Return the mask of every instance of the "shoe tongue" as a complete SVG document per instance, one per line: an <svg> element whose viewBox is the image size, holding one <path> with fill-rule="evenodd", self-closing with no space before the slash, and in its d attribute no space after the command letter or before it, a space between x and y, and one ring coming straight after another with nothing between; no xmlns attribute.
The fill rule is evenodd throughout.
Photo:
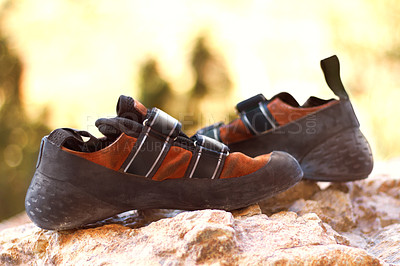
<svg viewBox="0 0 400 266"><path fill-rule="evenodd" d="M304 108L313 107L319 105L320 103L319 99L315 97L311 96L313 97L308 98L306 102L301 106Z"/></svg>
<svg viewBox="0 0 400 266"><path fill-rule="evenodd" d="M95 124L100 132L107 137L111 139L115 139L122 133L132 136L136 137L140 132L142 128L142 124L146 117L148 112L146 107L138 101L128 96L121 95L118 100L117 107L116 106L117 117L113 118L101 118L97 120Z"/></svg>
<svg viewBox="0 0 400 266"><path fill-rule="evenodd" d="M330 99L326 100L318 98L314 96L312 96L300 107L306 108L319 106L335 100L336 99Z"/></svg>
<svg viewBox="0 0 400 266"><path fill-rule="evenodd" d="M116 139L122 132L129 136L138 137L142 129L142 124L137 122L130 119L118 117L112 118L101 118L96 121L95 124L100 132L105 136L111 139Z"/></svg>
<svg viewBox="0 0 400 266"><path fill-rule="evenodd" d="M116 109L117 113L117 116L120 117L126 118L141 123L143 122L147 114L147 109L143 104L136 100L128 96L121 95L119 98Z"/></svg>
<svg viewBox="0 0 400 266"><path fill-rule="evenodd" d="M286 92L281 92L273 97L270 101L271 101L276 98L278 98L284 102L294 107L299 107L299 104L292 95Z"/></svg>

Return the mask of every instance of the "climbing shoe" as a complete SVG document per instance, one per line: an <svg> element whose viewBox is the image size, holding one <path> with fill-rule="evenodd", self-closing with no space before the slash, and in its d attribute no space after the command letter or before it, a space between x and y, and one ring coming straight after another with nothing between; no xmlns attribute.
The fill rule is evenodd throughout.
<svg viewBox="0 0 400 266"><path fill-rule="evenodd" d="M198 134L190 138L182 132L180 122L157 108L148 109L139 102L129 97L120 96L117 106L117 116L113 118L103 118L96 121L96 125L104 137L96 138L87 132L68 128L57 129L42 139L37 166L25 199L26 212L32 221L41 228L57 230L77 228L115 215L133 209L144 209L161 208L191 210L210 208L230 210L244 207L276 194L289 188L301 180L303 173L297 161L290 155L284 152L274 152L253 158L237 152L230 153L226 145L206 136Z"/></svg>
<svg viewBox="0 0 400 266"><path fill-rule="evenodd" d="M241 152L249 156L256 156L276 150L286 151L295 157L300 163L304 173L304 178L321 181L343 182L367 178L373 167L373 159L370 147L366 139L360 131L358 122L348 95L341 81L339 60L335 55L321 61L321 66L328 86L339 99L324 100L316 97L310 97L302 106L287 92L280 93L268 100L261 94L255 96L241 102L235 106L240 117L226 125L222 123L217 123L199 130L198 133L208 136L224 143L233 151Z"/></svg>

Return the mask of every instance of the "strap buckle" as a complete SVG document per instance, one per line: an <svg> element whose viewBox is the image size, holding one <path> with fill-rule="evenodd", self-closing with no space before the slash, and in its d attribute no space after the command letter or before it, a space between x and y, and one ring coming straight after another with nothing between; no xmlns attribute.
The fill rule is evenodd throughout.
<svg viewBox="0 0 400 266"><path fill-rule="evenodd" d="M243 111L247 111L257 107L260 102L266 102L267 100L262 93L254 96L240 102L236 105L236 108L239 113L242 113Z"/></svg>
<svg viewBox="0 0 400 266"><path fill-rule="evenodd" d="M152 177L158 169L169 150L172 143L178 136L181 129L181 123L177 120L166 113L156 108L153 108L148 117L143 122L144 127L131 153L123 165L124 172L141 175L148 177Z"/></svg>
<svg viewBox="0 0 400 266"><path fill-rule="evenodd" d="M196 134L195 137L196 135L195 147L200 146L212 152L219 153L226 153L228 156L230 150L227 145L214 139L204 135Z"/></svg>
<svg viewBox="0 0 400 266"><path fill-rule="evenodd" d="M157 108L152 108L151 112L149 117L143 121L143 125L152 131L156 131L155 132L164 136L167 136L167 138L174 138L178 136L181 129L181 123L176 119L169 115L163 111Z"/></svg>
<svg viewBox="0 0 400 266"><path fill-rule="evenodd" d="M253 135L258 135L266 131L276 127L278 124L273 117L266 106L268 104L268 100L261 94L252 97L237 104L236 108L240 115L241 119Z"/></svg>
<svg viewBox="0 0 400 266"><path fill-rule="evenodd" d="M188 174L188 178L207 178L214 179L218 177L222 171L223 166L225 159L229 154L229 149L226 145L211 138L203 135L196 134L195 136L196 140L194 144L196 148L195 152L193 156L193 163L191 163L191 167Z"/></svg>
<svg viewBox="0 0 400 266"><path fill-rule="evenodd" d="M219 128L225 124L222 122L218 122L211 125L201 129L196 132L197 134L206 136L214 139L220 142L221 142Z"/></svg>

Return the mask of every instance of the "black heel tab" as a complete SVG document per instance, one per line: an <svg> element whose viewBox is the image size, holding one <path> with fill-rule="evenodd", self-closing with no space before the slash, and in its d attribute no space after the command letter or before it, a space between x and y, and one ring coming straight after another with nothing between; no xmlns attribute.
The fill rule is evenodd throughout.
<svg viewBox="0 0 400 266"><path fill-rule="evenodd" d="M349 99L349 97L342 83L340 76L340 65L338 57L335 55L331 56L331 57L321 60L321 67L325 77L325 79L327 83L330 88L334 93L336 95L341 99Z"/></svg>
<svg viewBox="0 0 400 266"><path fill-rule="evenodd" d="M97 147L100 145L99 140L88 132L74 129L70 128L60 128L51 132L47 138L49 142L53 144L58 147L64 146L65 147L73 150L85 152L91 152L96 151L91 148L92 146ZM86 136L90 140L85 141L81 138Z"/></svg>
<svg viewBox="0 0 400 266"><path fill-rule="evenodd" d="M52 131L47 138L50 142L58 147L60 147L64 145L64 143L70 139L74 139L79 142L82 143L83 143L83 141L81 137L77 134L76 130L68 128L60 128Z"/></svg>

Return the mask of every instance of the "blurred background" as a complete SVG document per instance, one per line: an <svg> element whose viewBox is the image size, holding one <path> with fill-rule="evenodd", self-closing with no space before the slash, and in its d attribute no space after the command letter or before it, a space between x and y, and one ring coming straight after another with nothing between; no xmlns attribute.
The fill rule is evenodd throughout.
<svg viewBox="0 0 400 266"><path fill-rule="evenodd" d="M229 122L234 115L234 105L239 101L261 92L268 98L283 90L292 93L302 104L311 94L325 99L335 97L326 85L318 61L334 54L339 55L343 82L351 97L363 131L370 142L376 161L385 161L400 156L398 117L400 112L400 46L400 6L397 0L273 1L263 0L151 0L147 1L129 0L0 0L0 221L23 211L24 196L33 173L41 137L58 127L73 127L87 130L98 136L94 123L98 117L115 116L116 101L121 94L133 96L149 107L159 107L181 120L189 134L201 126L220 121Z"/></svg>

